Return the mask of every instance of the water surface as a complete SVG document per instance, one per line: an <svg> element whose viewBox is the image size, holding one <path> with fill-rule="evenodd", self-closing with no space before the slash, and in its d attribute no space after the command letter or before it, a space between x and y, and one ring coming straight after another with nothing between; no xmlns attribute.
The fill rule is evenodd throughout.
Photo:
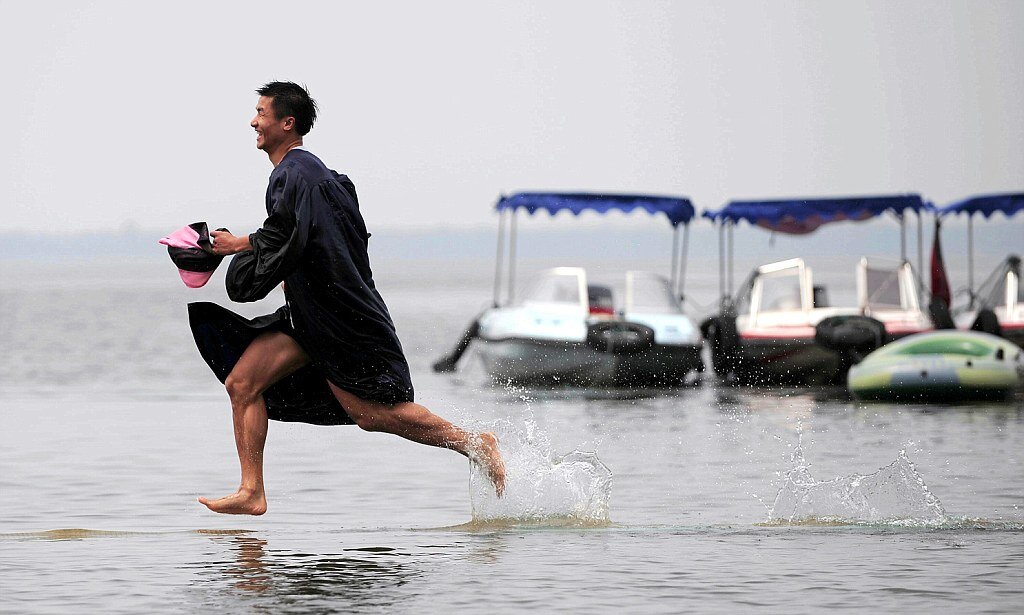
<svg viewBox="0 0 1024 615"><path fill-rule="evenodd" d="M433 612L485 607L495 612L735 612L757 608L798 613L840 610L1018 612L1024 600L1024 402L965 405L904 405L855 403L841 390L727 388L708 383L670 391L515 390L490 385L471 356L457 375L432 375L428 364L448 348L474 311L490 298L487 268L378 265L378 276L409 355L419 400L454 422L497 431L518 474L507 502L493 501L458 455L351 428L272 423L266 458L270 511L262 518L218 517L194 501L198 495L223 495L236 487L237 469L226 397L193 348L183 308L188 300L224 300L218 277L207 288L189 292L162 263L4 266L0 294L0 464L0 612L177 612L209 607L229 612ZM240 311L263 314L277 305L275 297ZM800 497L777 502L788 483ZM697 277L693 288L713 287L713 279Z"/></svg>

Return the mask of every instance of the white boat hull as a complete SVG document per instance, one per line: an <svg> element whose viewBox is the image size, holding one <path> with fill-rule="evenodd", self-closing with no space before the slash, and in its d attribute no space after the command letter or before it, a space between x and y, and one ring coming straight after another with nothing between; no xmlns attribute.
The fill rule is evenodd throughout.
<svg viewBox="0 0 1024 615"><path fill-rule="evenodd" d="M684 384L690 375L703 367L699 345L656 345L638 354L616 354L612 352L600 352L581 342L521 339L481 340L476 349L484 368L495 383L539 385L608 386L620 387L677 386Z"/></svg>

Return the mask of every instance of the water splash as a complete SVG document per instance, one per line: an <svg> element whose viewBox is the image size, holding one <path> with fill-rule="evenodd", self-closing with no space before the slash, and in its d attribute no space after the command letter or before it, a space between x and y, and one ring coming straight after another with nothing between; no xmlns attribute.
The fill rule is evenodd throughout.
<svg viewBox="0 0 1024 615"><path fill-rule="evenodd" d="M827 481L818 481L813 478L799 444L792 457L795 466L784 474L784 483L777 495L769 513L768 523L885 523L903 525L934 525L946 523L947 517L940 501L929 489L903 449L895 461L871 474L843 476Z"/></svg>
<svg viewBox="0 0 1024 615"><path fill-rule="evenodd" d="M473 523L486 523L503 522L564 525L568 524L585 525L605 524L609 522L609 507L612 473L595 453L576 450L566 455L555 454L546 435L532 420L527 420L523 429L507 424L497 430L506 470L506 484L504 497L498 498L485 474L475 465L471 466L470 487Z"/></svg>

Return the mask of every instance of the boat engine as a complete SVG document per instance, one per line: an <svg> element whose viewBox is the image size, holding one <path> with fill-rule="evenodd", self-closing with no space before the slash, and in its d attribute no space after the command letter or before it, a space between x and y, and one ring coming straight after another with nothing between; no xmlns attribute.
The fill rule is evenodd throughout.
<svg viewBox="0 0 1024 615"><path fill-rule="evenodd" d="M620 321L604 321L589 325L586 340L588 346L599 352L606 352L625 355L636 354L650 349L654 343L654 330L647 326L636 323Z"/></svg>
<svg viewBox="0 0 1024 615"><path fill-rule="evenodd" d="M880 321L870 317L858 315L848 315L846 316L833 316L822 320L815 328L815 341L820 345L828 349L838 352L850 365L858 363L866 356L887 342L887 334L884 324Z"/></svg>

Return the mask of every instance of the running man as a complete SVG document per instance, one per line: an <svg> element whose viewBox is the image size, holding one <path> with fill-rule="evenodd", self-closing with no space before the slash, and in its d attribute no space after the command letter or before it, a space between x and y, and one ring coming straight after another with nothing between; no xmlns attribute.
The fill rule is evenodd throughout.
<svg viewBox="0 0 1024 615"><path fill-rule="evenodd" d="M263 455L269 419L328 425L353 423L365 430L387 432L422 444L453 449L483 468L500 497L504 491L505 469L494 434L464 431L415 402L409 368L388 309L374 285L367 252L368 238L352 181L328 168L302 145L316 118L317 106L304 87L290 82L271 82L257 90L259 97L252 125L256 133L256 147L267 154L273 167L266 196L267 218L261 228L247 236L235 236L226 231L211 231L217 255L234 255L227 276L228 296L235 302L258 301L283 282L286 306L269 316L248 320L212 303L190 304L190 323L200 352L226 387L232 407L235 442L241 470L241 484L235 493L216 499L198 498L207 508L220 513L260 515L268 509L263 476Z"/></svg>

